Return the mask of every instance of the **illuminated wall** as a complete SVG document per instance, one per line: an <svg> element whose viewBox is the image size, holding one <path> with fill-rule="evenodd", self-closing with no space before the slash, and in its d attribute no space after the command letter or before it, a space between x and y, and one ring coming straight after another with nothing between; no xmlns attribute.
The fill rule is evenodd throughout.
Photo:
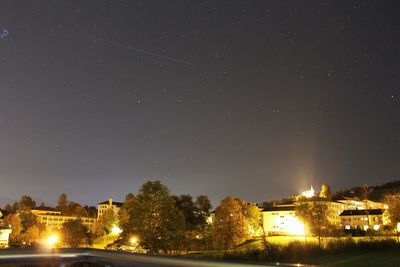
<svg viewBox="0 0 400 267"><path fill-rule="evenodd" d="M9 235L11 234L12 230L10 229L0 229L0 247L8 247L9 243Z"/></svg>
<svg viewBox="0 0 400 267"><path fill-rule="evenodd" d="M267 235L304 235L305 231L304 224L299 220L295 214L294 207L292 208L288 207L284 207L279 210L279 207L272 208L271 210L263 210L263 224L264 230Z"/></svg>

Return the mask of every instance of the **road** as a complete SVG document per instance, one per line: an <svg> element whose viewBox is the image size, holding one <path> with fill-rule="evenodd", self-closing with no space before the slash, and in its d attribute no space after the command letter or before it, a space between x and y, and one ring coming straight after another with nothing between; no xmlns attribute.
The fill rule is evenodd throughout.
<svg viewBox="0 0 400 267"><path fill-rule="evenodd" d="M57 266L64 266L69 263L95 263L104 266L116 266L155 267L165 267L169 266L182 267L245 267L268 266L305 266L297 264L282 264L276 263L265 265L225 262L220 262L201 260L183 258L179 257L147 255L113 251L90 249L59 249L55 250L25 249L6 249L0 251L0 265L8 265L12 264L19 265L33 264Z"/></svg>

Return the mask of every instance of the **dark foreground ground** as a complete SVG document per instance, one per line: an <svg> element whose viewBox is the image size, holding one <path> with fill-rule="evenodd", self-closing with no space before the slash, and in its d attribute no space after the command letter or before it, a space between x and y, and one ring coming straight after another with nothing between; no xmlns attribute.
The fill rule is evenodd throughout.
<svg viewBox="0 0 400 267"><path fill-rule="evenodd" d="M0 266L19 267L40 267L44 266L49 267L65 267L69 266L78 267L106 266L109 267L113 266L158 267L174 266L179 267L252 267L260 265L242 263L224 262L211 261L191 259L177 257L141 255L124 252L120 252L92 249L68 249L46 250L20 249L6 249L0 251ZM278 264L281 266L304 266L296 264ZM263 264L260 266L276 266L277 262L272 264Z"/></svg>
<svg viewBox="0 0 400 267"><path fill-rule="evenodd" d="M93 249L68 249L46 250L20 249L5 249L0 251L0 266L17 267L111 267L123 266L146 267L166 267L164 266L191 267L246 267L269 266L351 266L349 267L382 266L388 267L395 266L400 266L400 251L396 250L392 250L371 252L347 252L334 255L328 255L317 257L307 261L308 264L288 263L276 263L278 262L258 264L241 263L226 261L211 261L177 257L163 256L157 256Z"/></svg>
<svg viewBox="0 0 400 267"><path fill-rule="evenodd" d="M354 252L356 253L350 251L346 253L342 253L335 255L330 255L318 257L310 261L316 265L329 266L346 267L344 266L357 267L383 266L388 267L400 267L400 250L389 250L387 251L365 252Z"/></svg>

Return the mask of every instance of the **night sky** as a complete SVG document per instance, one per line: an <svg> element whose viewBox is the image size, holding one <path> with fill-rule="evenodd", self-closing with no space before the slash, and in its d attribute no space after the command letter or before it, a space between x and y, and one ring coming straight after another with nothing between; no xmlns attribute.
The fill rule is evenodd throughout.
<svg viewBox="0 0 400 267"><path fill-rule="evenodd" d="M297 194L313 185L318 189L324 181L334 190L365 184L377 185L400 178L400 1L202 1L21 1L0 1L0 203L18 199L23 194L30 194L39 202L55 203L58 195L64 192L73 200L88 204L95 204L110 197L121 201L128 192L136 193L139 186L148 180L161 180L175 194L208 195L215 206L226 195L234 195L249 201L260 202Z"/></svg>

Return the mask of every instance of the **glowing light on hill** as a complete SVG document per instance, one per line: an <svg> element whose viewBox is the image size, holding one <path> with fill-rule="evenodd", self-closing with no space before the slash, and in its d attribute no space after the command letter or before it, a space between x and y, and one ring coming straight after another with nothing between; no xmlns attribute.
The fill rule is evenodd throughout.
<svg viewBox="0 0 400 267"><path fill-rule="evenodd" d="M310 190L305 191L302 193L302 197L303 196L307 198L310 198L315 196L315 192L312 186L311 186Z"/></svg>

